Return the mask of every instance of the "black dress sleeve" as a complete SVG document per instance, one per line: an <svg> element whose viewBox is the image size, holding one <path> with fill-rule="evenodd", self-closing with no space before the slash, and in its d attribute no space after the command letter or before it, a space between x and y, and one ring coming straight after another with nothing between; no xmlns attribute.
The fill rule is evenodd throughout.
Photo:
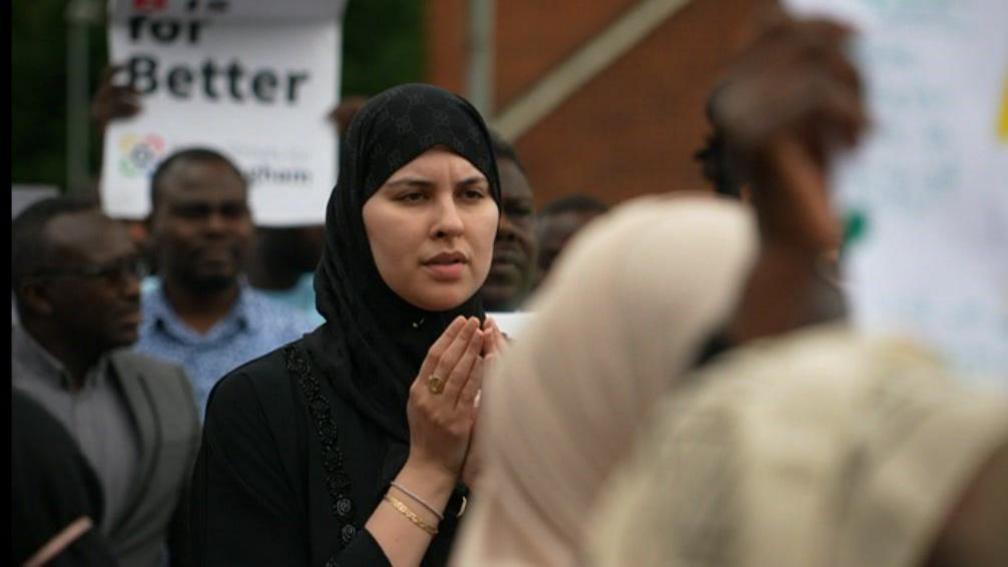
<svg viewBox="0 0 1008 567"><path fill-rule="evenodd" d="M306 420L282 365L267 363L256 368L254 363L222 379L213 390L208 404L201 448L195 466L192 484L191 523L194 564L203 566L264 565L310 566L313 562L321 566L389 565L377 542L361 528L342 550L323 559L313 552L323 542L311 542L311 536L319 532L318 522L312 521L308 497L307 445L309 441ZM333 521L330 540L339 541L340 533Z"/></svg>
<svg viewBox="0 0 1008 567"><path fill-rule="evenodd" d="M281 462L282 458L269 431L261 405L247 374L240 373L227 376L214 388L208 404L202 442L194 470L192 485L191 525L194 565L308 565L308 544L304 541L306 532L297 489L290 484Z"/></svg>

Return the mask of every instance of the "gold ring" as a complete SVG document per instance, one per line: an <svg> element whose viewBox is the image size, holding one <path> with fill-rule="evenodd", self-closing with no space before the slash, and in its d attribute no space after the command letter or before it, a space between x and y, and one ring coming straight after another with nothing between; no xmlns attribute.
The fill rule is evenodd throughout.
<svg viewBox="0 0 1008 567"><path fill-rule="evenodd" d="M438 395L442 393L444 389L445 383L444 379L438 376L432 374L427 381L427 386L430 393L434 395Z"/></svg>

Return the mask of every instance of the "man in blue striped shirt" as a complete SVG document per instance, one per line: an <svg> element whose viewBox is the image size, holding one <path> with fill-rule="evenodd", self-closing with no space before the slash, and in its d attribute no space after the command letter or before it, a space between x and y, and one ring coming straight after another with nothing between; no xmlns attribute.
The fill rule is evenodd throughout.
<svg viewBox="0 0 1008 567"><path fill-rule="evenodd" d="M159 165L151 180L151 212L149 223L152 247L159 269L157 285L147 286L142 298L143 316L137 350L182 364L191 378L201 413L216 381L230 370L299 337L313 327L303 313L268 298L247 285L244 273L251 250L254 227L248 203L248 190L245 178L235 165L219 152L202 148L192 148L175 152Z"/></svg>

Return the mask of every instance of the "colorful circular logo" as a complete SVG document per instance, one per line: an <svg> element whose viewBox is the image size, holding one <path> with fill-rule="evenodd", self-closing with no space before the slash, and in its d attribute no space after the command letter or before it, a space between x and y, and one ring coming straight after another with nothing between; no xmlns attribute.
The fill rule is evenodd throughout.
<svg viewBox="0 0 1008 567"><path fill-rule="evenodd" d="M120 172L126 177L131 178L148 176L152 173L160 158L164 153L165 144L163 139L155 134L149 134L141 138L137 134L128 133L121 137L118 144L120 156L118 161Z"/></svg>

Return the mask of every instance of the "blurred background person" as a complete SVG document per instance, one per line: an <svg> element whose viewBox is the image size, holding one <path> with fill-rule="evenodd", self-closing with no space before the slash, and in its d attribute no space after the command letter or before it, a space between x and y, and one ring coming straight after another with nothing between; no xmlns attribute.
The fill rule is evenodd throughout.
<svg viewBox="0 0 1008 567"><path fill-rule="evenodd" d="M493 260L487 280L480 291L484 306L489 312L507 312L519 309L533 286L535 276L537 248L534 226L535 221L533 191L522 165L513 147L498 135L492 133L493 147L500 179L502 196L501 207L501 217L495 242Z"/></svg>
<svg viewBox="0 0 1008 567"><path fill-rule="evenodd" d="M707 102L706 113L711 129L704 146L693 155L701 167L704 178L718 195L752 204L752 190L745 163L730 144L724 126L718 123L715 114L718 98L728 87L722 84L714 89ZM805 322L809 324L844 319L848 314L848 303L844 290L841 272L839 248L832 248L823 251L816 260L814 274L820 281L811 300L811 306L807 311Z"/></svg>
<svg viewBox="0 0 1008 567"><path fill-rule="evenodd" d="M608 211L608 206L594 198L586 195L574 194L562 197L545 205L539 212L535 221L538 250L538 260L537 285L547 277L552 268L553 264L569 241L583 228L594 219Z"/></svg>
<svg viewBox="0 0 1008 567"><path fill-rule="evenodd" d="M216 151L201 148L179 150L160 163L151 180L151 211L149 223L151 245L161 267L155 285L142 296L143 319L137 350L184 365L192 381L201 415L213 384L230 370L302 335L314 327L302 312L270 299L250 286L245 275L253 241L254 229L248 203L246 179L232 162Z"/></svg>
<svg viewBox="0 0 1008 567"><path fill-rule="evenodd" d="M702 195L683 195L641 198L616 209L587 229L565 254L530 306L535 316L501 360L499 369L490 374L481 403L480 431L475 442L484 457L473 504L452 563L456 565L579 565L582 538L589 512L612 470L627 452L643 416L662 393L675 386L700 353L708 336L724 325L736 303L757 250L755 223L750 211L739 204Z"/></svg>
<svg viewBox="0 0 1008 567"><path fill-rule="evenodd" d="M842 226L829 201L828 178L831 165L839 153L856 145L866 130L868 122L860 75L843 51L850 29L828 21L800 21L781 19L747 49L728 73L716 97L713 114L716 126L724 131L730 150L751 185L751 202L760 224L761 254L747 284L744 299L722 338L728 343L739 343L765 336L772 336L826 319L819 310L823 294L835 293L835 283L821 276L822 258L842 246Z"/></svg>
<svg viewBox="0 0 1008 567"><path fill-rule="evenodd" d="M191 387L183 369L125 349L137 341L141 315L140 300L141 257L122 226L103 215L93 201L54 197L34 204L24 211L12 224L12 281L21 323L11 331L12 386L41 405L69 431L101 481L104 511L99 528L119 562L125 565L163 565L167 549L174 564L185 558L181 505L199 440L199 420Z"/></svg>
<svg viewBox="0 0 1008 567"><path fill-rule="evenodd" d="M773 24L733 68L714 113L752 177L752 197L759 221L762 250L722 344L733 349L707 361L684 389L667 396L648 432L591 517L587 562L596 565L891 565L995 565L1008 560L1006 501L1008 494L1008 399L967 390L935 354L904 339L862 335L842 325L807 327L815 289L814 258L837 245L840 231L827 199L829 165L841 149L856 144L866 126L859 76L844 54L849 28L826 21L782 21Z"/></svg>
<svg viewBox="0 0 1008 567"><path fill-rule="evenodd" d="M322 243L324 239L324 225L319 224L284 227L260 226L255 228L254 243L249 257L247 273L249 285L268 297L301 311L312 325L322 324L323 319L316 310L313 275L321 255ZM110 121L135 116L142 112L140 96L134 86L114 84L113 77L124 68L113 65L104 69L99 87L93 96L91 110L92 118L102 134ZM352 95L341 100L328 117L339 133L345 131L353 117L368 99L364 96ZM152 249L148 223L144 221L123 220L135 242L146 255L156 274L157 256Z"/></svg>

